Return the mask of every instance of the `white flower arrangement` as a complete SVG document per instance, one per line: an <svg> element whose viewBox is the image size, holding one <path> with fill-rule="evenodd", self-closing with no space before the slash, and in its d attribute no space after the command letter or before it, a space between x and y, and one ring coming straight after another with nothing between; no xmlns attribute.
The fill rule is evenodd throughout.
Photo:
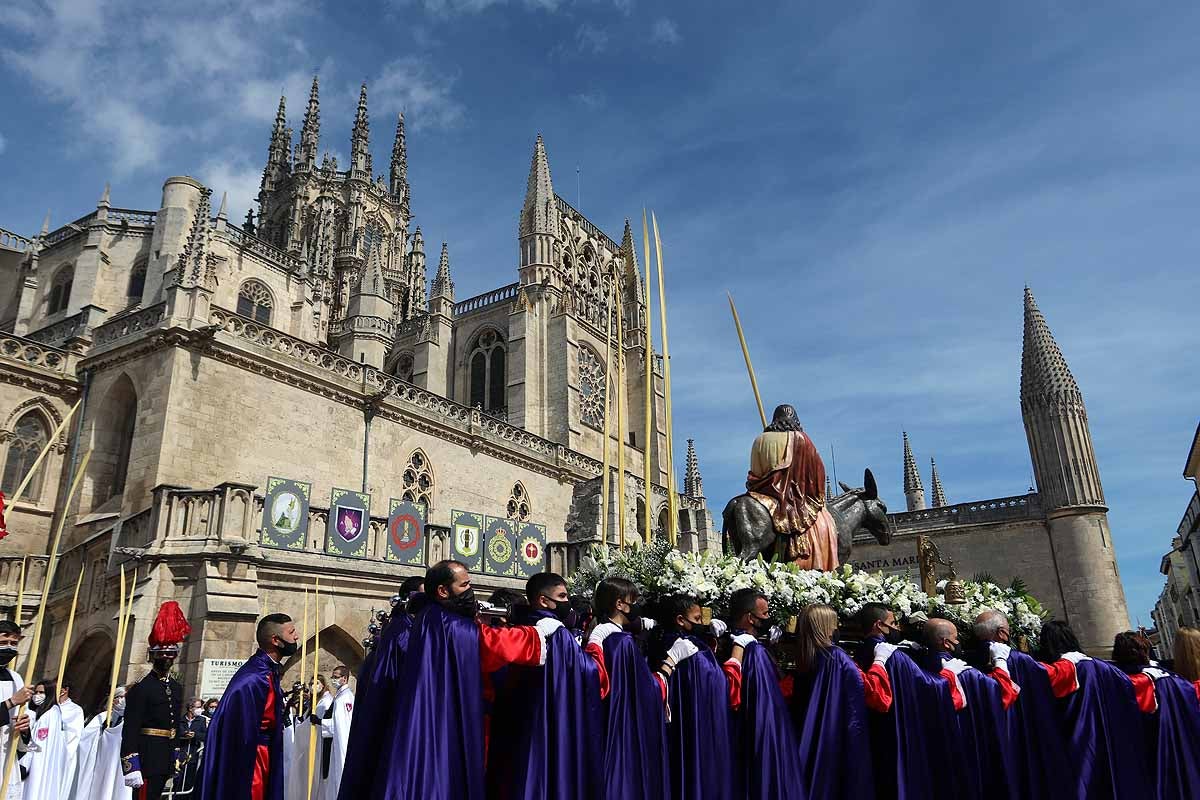
<svg viewBox="0 0 1200 800"><path fill-rule="evenodd" d="M672 548L666 541L657 539L648 545L639 542L623 550L598 545L582 558L579 568L571 577L572 592L590 597L598 581L608 576L621 576L634 582L648 599L675 594L689 594L718 614L723 613L733 592L751 586L767 596L773 617L782 624L811 603L829 603L844 619L854 616L868 602L882 602L893 608L901 620L915 621L938 615L955 622L965 633L977 615L986 610L997 610L1008 616L1014 637L1025 637L1032 647L1040 634L1044 612L1036 600L1029 595L988 582L964 581L966 603L947 604L943 594L945 581L939 582L937 595L931 598L906 576L856 571L846 564L830 572L800 569L793 564L759 559L745 563L737 557L710 553L683 553Z"/></svg>

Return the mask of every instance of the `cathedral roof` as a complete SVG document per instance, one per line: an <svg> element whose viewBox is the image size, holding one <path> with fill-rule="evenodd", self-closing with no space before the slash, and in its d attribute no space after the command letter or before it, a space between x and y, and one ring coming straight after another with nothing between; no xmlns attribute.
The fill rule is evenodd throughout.
<svg viewBox="0 0 1200 800"><path fill-rule="evenodd" d="M1030 288L1026 287L1024 293L1024 327L1020 389L1021 400L1052 393L1067 392L1078 393L1079 389L1062 353L1054 339L1043 315L1037 305Z"/></svg>

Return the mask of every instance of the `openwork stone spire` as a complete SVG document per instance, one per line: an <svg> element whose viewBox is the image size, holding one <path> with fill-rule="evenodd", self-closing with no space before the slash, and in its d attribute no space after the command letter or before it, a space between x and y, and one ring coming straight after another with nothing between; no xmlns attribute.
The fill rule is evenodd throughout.
<svg viewBox="0 0 1200 800"><path fill-rule="evenodd" d="M445 297L452 301L454 297L454 285L449 273L449 260L447 243L443 242L437 271L431 287L431 297Z"/></svg>
<svg viewBox="0 0 1200 800"><path fill-rule="evenodd" d="M298 166L301 164L309 168L314 168L316 164L319 150L320 120L318 76L314 75L310 91L310 95L303 122L299 146Z"/></svg>
<svg viewBox="0 0 1200 800"><path fill-rule="evenodd" d="M827 502L833 499L833 495L832 486L830 478L828 474L826 474L825 485L825 498Z"/></svg>
<svg viewBox="0 0 1200 800"><path fill-rule="evenodd" d="M935 460L931 457L931 473L932 495L932 504L934 508L948 506L948 504L942 483L937 469Z"/></svg>
<svg viewBox="0 0 1200 800"><path fill-rule="evenodd" d="M922 510L926 507L924 491L920 476L906 431L902 432L903 438L904 482L904 490L908 511Z"/></svg>
<svg viewBox="0 0 1200 800"><path fill-rule="evenodd" d="M1046 397L1054 395L1071 394L1080 402L1078 386L1028 286L1024 289L1024 329L1020 395L1023 403L1041 396Z"/></svg>
<svg viewBox="0 0 1200 800"><path fill-rule="evenodd" d="M698 461L693 439L688 438L687 443L684 489L684 493L690 497L703 498L704 492L702 479L698 465Z"/></svg>
<svg viewBox="0 0 1200 800"><path fill-rule="evenodd" d="M627 284L631 282L633 286L633 298L639 306L645 305L644 288L638 263L636 248L633 238L630 221L626 217L620 248L620 252L625 264L625 275ZM643 322L639 321L637 327L641 327Z"/></svg>
<svg viewBox="0 0 1200 800"><path fill-rule="evenodd" d="M200 200L197 206L188 238L177 263L179 285L186 287L211 287L211 281L214 277L210 246L211 189L203 188L200 195Z"/></svg>
<svg viewBox="0 0 1200 800"><path fill-rule="evenodd" d="M363 295L374 295L382 297L386 297L386 287L382 255L383 248L381 243L376 243L368 257L366 267L361 273L357 293Z"/></svg>
<svg viewBox="0 0 1200 800"><path fill-rule="evenodd" d="M543 138L539 132L536 141L527 183L527 189L519 227L519 236L523 237L538 234L558 236L558 222L557 207Z"/></svg>
<svg viewBox="0 0 1200 800"><path fill-rule="evenodd" d="M409 261L411 301L410 306L413 314L428 311L428 296L426 292L427 282L427 269L423 235L421 229L418 225L414 232L408 257Z"/></svg>
<svg viewBox="0 0 1200 800"><path fill-rule="evenodd" d="M287 125L286 112L286 97L281 95L272 132L267 161L260 186L262 191L273 191L276 187L278 181L288 172L290 165L289 160L291 141L291 132Z"/></svg>
<svg viewBox="0 0 1200 800"><path fill-rule="evenodd" d="M352 133L351 152L351 170L365 172L369 180L372 172L372 164L369 146L369 123L367 107L367 88L365 83L361 85L355 121Z"/></svg>
<svg viewBox="0 0 1200 800"><path fill-rule="evenodd" d="M405 126L403 112L399 112L396 131L393 145L390 169L390 189L392 194L398 197L402 197L407 203L407 159Z"/></svg>

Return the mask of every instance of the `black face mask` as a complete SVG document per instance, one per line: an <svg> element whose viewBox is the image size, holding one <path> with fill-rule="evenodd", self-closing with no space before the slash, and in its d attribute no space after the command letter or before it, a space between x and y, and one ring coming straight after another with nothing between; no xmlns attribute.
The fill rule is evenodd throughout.
<svg viewBox="0 0 1200 800"><path fill-rule="evenodd" d="M451 597L447 604L447 609L454 613L458 614L465 617L474 618L478 612L478 605L473 588Z"/></svg>
<svg viewBox="0 0 1200 800"><path fill-rule="evenodd" d="M754 622L755 631L760 637L768 634L773 624L773 623L770 617L762 619L755 619Z"/></svg>
<svg viewBox="0 0 1200 800"><path fill-rule="evenodd" d="M16 656L18 652L17 648L10 646L0 647L0 666L5 666L11 662Z"/></svg>
<svg viewBox="0 0 1200 800"><path fill-rule="evenodd" d="M899 645L903 640L903 634L901 630L897 628L889 628L884 638L887 643L894 645Z"/></svg>
<svg viewBox="0 0 1200 800"><path fill-rule="evenodd" d="M713 638L711 625L700 623L694 623L686 633L703 641Z"/></svg>
<svg viewBox="0 0 1200 800"><path fill-rule="evenodd" d="M155 659L152 663L153 667L159 674L164 675L168 674L174 662L172 659Z"/></svg>
<svg viewBox="0 0 1200 800"><path fill-rule="evenodd" d="M283 658L288 658L292 656L297 652L299 645L295 642L281 642L279 648L280 656Z"/></svg>
<svg viewBox="0 0 1200 800"><path fill-rule="evenodd" d="M556 604L554 608L550 610L558 620L562 622L565 627L572 629L576 627L578 623L578 615L575 609L571 607L569 601L554 601Z"/></svg>

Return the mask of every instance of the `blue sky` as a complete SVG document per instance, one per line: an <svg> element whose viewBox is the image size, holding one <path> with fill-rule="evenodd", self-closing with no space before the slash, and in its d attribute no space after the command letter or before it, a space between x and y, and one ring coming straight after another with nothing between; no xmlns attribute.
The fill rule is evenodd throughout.
<svg viewBox="0 0 1200 800"><path fill-rule="evenodd" d="M87 213L110 180L115 206L156 209L165 176L190 173L231 196L231 217L239 218L256 192L280 89L297 132L313 69L322 81L322 147L346 159L358 84L368 81L375 165L385 171L396 112L406 110L414 214L431 242L448 241L460 299L515 280L517 220L534 136L545 134L556 189L617 239L624 219L654 207L664 230L678 440L695 436L708 495L716 513L740 485L758 423L723 296L729 288L739 303L767 405L792 401L816 442L836 449L838 476L852 481L871 465L891 508L901 508L901 429L908 431L928 482L928 458L935 455L951 502L1022 493L1031 471L1018 405L1022 286L1030 283L1085 395L1132 615L1145 623L1163 580L1156 570L1193 488L1179 476L1197 417L1196 323L1200 192L1200 9L1190 4L1103 4L785 3L651 2L644 0L460 0L192 2L153 6L108 0L15 0L0 11L0 227L34 234L47 207L56 225Z"/></svg>

